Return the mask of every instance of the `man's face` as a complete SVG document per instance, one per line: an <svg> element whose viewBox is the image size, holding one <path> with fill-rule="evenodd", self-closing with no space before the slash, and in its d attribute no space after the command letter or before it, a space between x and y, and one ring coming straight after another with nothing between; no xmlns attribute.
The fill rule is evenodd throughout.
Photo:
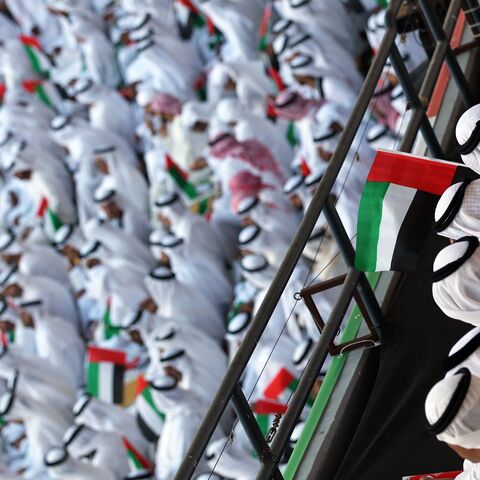
<svg viewBox="0 0 480 480"><path fill-rule="evenodd" d="M9 285L3 289L2 293L4 296L11 297L19 297L22 295L23 291L22 287L15 283Z"/></svg>
<svg viewBox="0 0 480 480"><path fill-rule="evenodd" d="M303 207L303 203L299 195L294 193L289 197L290 202L295 209L299 211L302 211Z"/></svg>
<svg viewBox="0 0 480 480"><path fill-rule="evenodd" d="M159 220L166 228L170 228L171 226L171 222L169 218L163 214L159 212L157 215L157 216Z"/></svg>
<svg viewBox="0 0 480 480"><path fill-rule="evenodd" d="M473 463L480 463L480 448L471 449L467 449L463 447L455 445L449 444L448 445L462 458L470 461Z"/></svg>
<svg viewBox="0 0 480 480"><path fill-rule="evenodd" d="M123 213L123 212L116 202L113 200L109 200L111 201L104 202L100 205L103 211L109 219L117 219L122 217Z"/></svg>
<svg viewBox="0 0 480 480"><path fill-rule="evenodd" d="M146 311L153 314L157 313L158 307L152 298L147 298L139 305L139 309L143 311Z"/></svg>
<svg viewBox="0 0 480 480"><path fill-rule="evenodd" d="M69 263L72 267L78 265L80 262L80 256L79 251L72 246L67 244L60 250L67 259Z"/></svg>
<svg viewBox="0 0 480 480"><path fill-rule="evenodd" d="M32 170L22 170L14 173L14 176L20 180L25 181L31 180Z"/></svg>
<svg viewBox="0 0 480 480"><path fill-rule="evenodd" d="M105 175L107 175L109 174L109 170L108 165L105 159L101 157L96 157L94 162L96 167L99 172Z"/></svg>
<svg viewBox="0 0 480 480"><path fill-rule="evenodd" d="M15 324L11 321L6 319L4 320L0 320L0 331L4 333L8 333L15 330Z"/></svg>
<svg viewBox="0 0 480 480"><path fill-rule="evenodd" d="M315 88L315 78L313 77L308 76L304 75L294 75L295 80L301 85L303 86L307 86L311 88Z"/></svg>
<svg viewBox="0 0 480 480"><path fill-rule="evenodd" d="M1 257L8 265L15 265L19 263L21 256L21 254L3 253L2 252Z"/></svg>
<svg viewBox="0 0 480 480"><path fill-rule="evenodd" d="M99 265L101 265L101 263L100 259L96 258L90 258L86 260L85 265L87 269L92 269Z"/></svg>
<svg viewBox="0 0 480 480"><path fill-rule="evenodd" d="M23 309L20 313L20 319L23 325L28 328L34 328L35 325L34 322L32 315L28 312L24 310Z"/></svg>
<svg viewBox="0 0 480 480"><path fill-rule="evenodd" d="M203 133L208 130L209 125L207 122L199 121L197 121L193 126L191 129L194 132L199 133Z"/></svg>
<svg viewBox="0 0 480 480"><path fill-rule="evenodd" d="M317 152L320 158L323 160L328 162L331 158L333 154L333 153L326 150L320 146L317 147Z"/></svg>

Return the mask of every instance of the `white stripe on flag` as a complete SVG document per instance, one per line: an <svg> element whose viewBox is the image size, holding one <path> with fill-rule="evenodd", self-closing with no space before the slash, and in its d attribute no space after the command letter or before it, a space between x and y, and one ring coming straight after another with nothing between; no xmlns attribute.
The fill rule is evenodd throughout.
<svg viewBox="0 0 480 480"><path fill-rule="evenodd" d="M390 185L384 197L378 242L377 247L377 258L376 271L386 271L390 270L395 247L399 232L408 211L415 196L417 189L391 184Z"/></svg>
<svg viewBox="0 0 480 480"><path fill-rule="evenodd" d="M115 366L113 363L101 362L99 370L99 398L107 402L113 403L114 397L113 399L114 384L113 386L114 378L114 370Z"/></svg>

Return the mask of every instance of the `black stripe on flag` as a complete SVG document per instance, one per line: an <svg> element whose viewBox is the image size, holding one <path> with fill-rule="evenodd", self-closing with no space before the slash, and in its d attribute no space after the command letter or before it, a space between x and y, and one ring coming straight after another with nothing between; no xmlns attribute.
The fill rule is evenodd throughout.
<svg viewBox="0 0 480 480"><path fill-rule="evenodd" d="M113 372L113 404L123 404L124 388L124 376L125 370L124 366L120 365L115 365Z"/></svg>
<svg viewBox="0 0 480 480"><path fill-rule="evenodd" d="M149 442L154 443L158 440L159 436L150 428L143 418L140 413L137 412L136 419L139 427L144 436Z"/></svg>
<svg viewBox="0 0 480 480"><path fill-rule="evenodd" d="M436 205L439 199L439 196L422 191L417 191L405 217L400 229L395 246L391 266L391 270L409 272L415 272L417 268L418 259L428 237L432 230L432 221Z"/></svg>

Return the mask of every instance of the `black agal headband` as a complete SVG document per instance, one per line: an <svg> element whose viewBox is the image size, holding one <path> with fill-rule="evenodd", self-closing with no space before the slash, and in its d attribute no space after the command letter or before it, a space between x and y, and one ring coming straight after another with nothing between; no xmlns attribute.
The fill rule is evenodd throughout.
<svg viewBox="0 0 480 480"><path fill-rule="evenodd" d="M466 344L457 351L446 358L442 363L442 365L445 371L449 371L456 367L463 362L479 348L480 348L480 333L476 333L478 334L469 340Z"/></svg>
<svg viewBox="0 0 480 480"><path fill-rule="evenodd" d="M460 239L457 241L460 242L464 241L468 242L468 246L464 255L461 257L446 265L438 270L433 272L431 276L432 282L435 283L445 279L459 269L475 252L478 247L479 243L478 238L472 236L468 236Z"/></svg>
<svg viewBox="0 0 480 480"><path fill-rule="evenodd" d="M454 374L462 376L445 410L441 416L433 425L429 424L428 427L431 433L437 435L441 433L449 426L456 416L463 403L468 392L471 380L471 372L466 368L461 368Z"/></svg>
<svg viewBox="0 0 480 480"><path fill-rule="evenodd" d="M465 195L466 189L472 180L467 180L463 182L454 195L450 203L438 221L435 222L433 228L434 232L438 233L446 229L450 225L460 209Z"/></svg>
<svg viewBox="0 0 480 480"><path fill-rule="evenodd" d="M467 155L473 152L480 142L480 120L477 122L475 127L467 141L462 145L456 142L456 149L459 154L463 155Z"/></svg>

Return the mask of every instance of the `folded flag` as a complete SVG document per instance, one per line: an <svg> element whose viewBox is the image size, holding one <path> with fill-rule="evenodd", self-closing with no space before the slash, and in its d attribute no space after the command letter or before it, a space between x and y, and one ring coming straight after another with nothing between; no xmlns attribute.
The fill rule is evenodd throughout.
<svg viewBox="0 0 480 480"><path fill-rule="evenodd" d="M129 442L127 438L123 437L123 443L126 450L131 472L136 472L146 470L151 470L153 467L152 463L147 459Z"/></svg>
<svg viewBox="0 0 480 480"><path fill-rule="evenodd" d="M153 398L150 385L140 379L140 383L143 383L144 387L142 392L138 396L135 403L135 407L137 414L137 422L143 434L149 441L154 442L158 439L162 432L165 419L165 415L158 407Z"/></svg>
<svg viewBox="0 0 480 480"><path fill-rule="evenodd" d="M468 172L462 165L446 161L397 152L382 150L378 151L366 181L360 204L358 214L355 267L359 270L369 272L394 270L399 271L415 271L420 253L431 230L433 213L439 196L453 183Z"/></svg>
<svg viewBox="0 0 480 480"><path fill-rule="evenodd" d="M40 204L37 210L37 217L43 219L44 228L49 238L53 238L56 231L60 229L63 223L57 214L49 207L49 203L47 197L42 197Z"/></svg>
<svg viewBox="0 0 480 480"><path fill-rule="evenodd" d="M267 47L268 43L268 29L272 15L272 3L268 0L265 6L264 11L259 30L259 38L260 36L259 48L262 52Z"/></svg>
<svg viewBox="0 0 480 480"><path fill-rule="evenodd" d="M258 424L263 435L266 436L269 430L272 425L276 415L282 415L286 412L288 407L285 404L269 400L262 399L257 401L252 405L252 409L255 415Z"/></svg>
<svg viewBox="0 0 480 480"><path fill-rule="evenodd" d="M49 71L51 67L50 61L43 51L39 39L33 36L23 35L23 34L19 36L19 39L22 44L24 48L30 63L33 71L39 75L43 76L45 78L49 78Z"/></svg>
<svg viewBox="0 0 480 480"><path fill-rule="evenodd" d="M88 347L87 360L88 364L87 369L87 392L94 397L111 404L121 405L123 403L124 379L126 360L126 353L122 351L106 349L91 345Z"/></svg>
<svg viewBox="0 0 480 480"><path fill-rule="evenodd" d="M188 179L188 174L175 163L169 154L165 155L166 169L174 181L184 194L190 199L195 199L198 195L197 189Z"/></svg>
<svg viewBox="0 0 480 480"><path fill-rule="evenodd" d="M290 396L297 388L299 381L295 375L285 368L281 368L264 391L264 395L267 399L288 401ZM313 399L309 398L306 405L311 406L313 405Z"/></svg>
<svg viewBox="0 0 480 480"><path fill-rule="evenodd" d="M403 477L403 480L417 480L432 479L430 480L439 479L445 479L445 480L449 479L451 480L456 478L462 473L464 472L461 471L457 471L453 472L449 472L432 474L424 475L426 474L410 476Z"/></svg>

